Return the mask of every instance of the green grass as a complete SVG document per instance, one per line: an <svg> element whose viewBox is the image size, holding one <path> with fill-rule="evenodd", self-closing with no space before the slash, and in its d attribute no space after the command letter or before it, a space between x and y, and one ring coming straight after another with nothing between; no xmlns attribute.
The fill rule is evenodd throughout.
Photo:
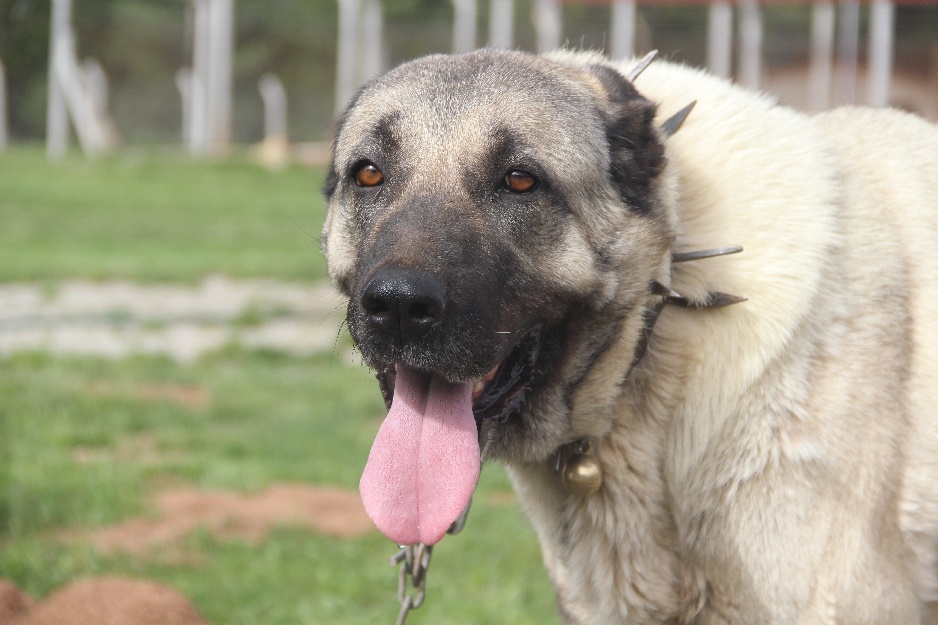
<svg viewBox="0 0 938 625"><path fill-rule="evenodd" d="M210 273L224 273L238 277L271 276L294 280L322 279L326 273L318 242L324 216L324 204L319 191L323 172L297 166L271 172L244 160L193 162L180 155L136 156L89 161L75 156L50 165L38 149L16 149L0 155L0 281L53 280L72 277L194 281Z"/></svg>
<svg viewBox="0 0 938 625"><path fill-rule="evenodd" d="M39 597L72 578L97 572L155 577L178 586L217 624L365 623L391 619L395 610L396 574L384 564L395 548L377 533L358 539L332 539L297 529L279 529L257 547L238 541L220 543L207 534L192 536L184 547L192 564L165 563L156 557L105 556L82 544L63 543L58 537L65 528L101 526L147 512L147 495L169 485L192 484L206 488L253 491L278 481L355 487L383 408L371 374L343 363L332 355L304 358L231 349L185 367L157 358L136 358L121 362L27 354L0 361L0 395L9 449L6 464L9 482L0 519L0 577L9 577ZM534 537L516 505L503 503L510 486L501 469L486 466L466 531L446 540L435 551L427 604L412 620L416 623L549 623L553 617L553 602ZM190 406L139 391L156 387L198 389L209 400ZM138 459L120 451L143 438L157 453Z"/></svg>
<svg viewBox="0 0 938 625"><path fill-rule="evenodd" d="M279 528L259 544L218 540L204 531L188 537L180 547L186 557L107 555L84 543L62 541L63 532L103 526L152 512L151 497L163 488L181 486L253 492L282 481L355 488L384 408L371 373L346 363L344 338L333 353L301 358L280 353L229 348L187 365L156 357L136 357L119 361L31 354L0 358L0 574L40 598L78 576L115 573L154 578L176 585L214 625L348 625L393 621L396 614L396 573L385 564L395 547L376 532L357 539L335 539L297 528ZM0 155L0 281L35 280L50 285L71 278L196 281L208 273L306 280L323 278L324 270L316 239L322 222L321 173L297 168L271 173L245 162L195 163L173 155L88 162L76 159L49 166L36 150L16 150ZM426 604L408 619L409 624L556 624L554 601L533 533L507 493L511 486L500 467L485 467L465 532L442 542L435 550ZM278 316L278 310L248 310L235 324L250 326Z"/></svg>

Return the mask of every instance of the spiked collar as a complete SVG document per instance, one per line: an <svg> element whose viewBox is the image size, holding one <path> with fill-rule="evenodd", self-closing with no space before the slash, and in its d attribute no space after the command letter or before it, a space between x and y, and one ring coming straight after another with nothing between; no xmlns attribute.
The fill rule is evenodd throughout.
<svg viewBox="0 0 938 625"><path fill-rule="evenodd" d="M594 453L594 441L589 438L580 438L561 445L552 456L552 467L564 489L573 496L587 497L598 491L602 486L604 474L603 466ZM656 280L651 280L649 288L649 296L644 313L644 323L627 375L629 376L645 355L655 325L663 309L669 304L696 311L725 307L746 301L746 297L715 291L709 292L704 300L692 300ZM733 245L724 247L684 252L671 252L671 265L742 252L742 246ZM676 133L696 105L696 101L692 101L659 125L659 132L666 138ZM626 78L632 83L657 56L656 49L641 59L635 66L626 73Z"/></svg>
<svg viewBox="0 0 938 625"><path fill-rule="evenodd" d="M560 446L552 457L552 467L562 486L569 494L581 497L587 497L597 492L602 485L604 474L603 465L593 452L594 442L589 438L580 438ZM667 286L653 280L650 284L649 299L644 312L644 323L627 375L629 376L645 355L655 325L665 306L670 305L697 311L724 307L746 301L747 298L717 291L710 291L703 301L693 301ZM687 262L738 253L744 250L740 245L687 252L672 252L671 264Z"/></svg>

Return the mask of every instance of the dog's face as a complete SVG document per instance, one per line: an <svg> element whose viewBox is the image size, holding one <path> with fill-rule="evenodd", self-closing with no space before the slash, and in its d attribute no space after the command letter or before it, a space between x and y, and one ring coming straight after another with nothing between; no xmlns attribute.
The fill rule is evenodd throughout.
<svg viewBox="0 0 938 625"><path fill-rule="evenodd" d="M630 314L641 314L640 302L666 255L673 235L671 222L656 198L657 177L664 165L663 148L652 125L654 106L639 95L625 78L607 66L570 67L520 53L486 50L465 55L427 57L400 67L366 87L347 109L337 131L332 170L325 190L330 206L322 241L333 281L348 298L348 328L365 361L378 372L387 401L405 395L420 404L434 403L434 380L451 385L459 399L443 413L465 411L469 401L476 435L489 455L524 460L541 457L570 434L564 414L593 357L618 336L618 321ZM600 324L604 329L597 335L586 334ZM400 391L403 374L408 391Z"/></svg>

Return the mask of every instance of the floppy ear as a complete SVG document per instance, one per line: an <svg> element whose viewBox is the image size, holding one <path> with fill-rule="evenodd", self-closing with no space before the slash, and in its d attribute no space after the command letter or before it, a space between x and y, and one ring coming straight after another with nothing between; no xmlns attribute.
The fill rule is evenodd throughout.
<svg viewBox="0 0 938 625"><path fill-rule="evenodd" d="M323 185L321 191L327 203L330 201L336 190L339 181L335 158L337 144L342 130L345 126L351 112L361 98L362 94L369 85L365 85L356 92L335 121L331 133L332 137L330 153L330 165Z"/></svg>
<svg viewBox="0 0 938 625"><path fill-rule="evenodd" d="M321 192L327 203L330 201L338 185L338 175L333 161L322 187L321 188Z"/></svg>
<svg viewBox="0 0 938 625"><path fill-rule="evenodd" d="M601 107L606 118L606 132L611 164L610 176L622 200L636 211L643 214L652 211L651 186L664 167L666 160L663 144L654 126L657 105L641 95L627 79L614 68L606 65L596 64L587 68L591 84L602 99Z"/></svg>

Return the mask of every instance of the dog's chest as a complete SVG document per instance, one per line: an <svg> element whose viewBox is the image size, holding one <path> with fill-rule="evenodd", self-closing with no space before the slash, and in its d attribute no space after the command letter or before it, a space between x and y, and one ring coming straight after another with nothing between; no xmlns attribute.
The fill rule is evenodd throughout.
<svg viewBox="0 0 938 625"><path fill-rule="evenodd" d="M661 443L649 428L636 427L625 431L613 431L595 451L604 469L603 486L596 494L584 497L566 493L553 466L548 463L508 468L520 500L538 535L546 564L557 596L559 610L566 623L654 623L678 619L695 605L699 594L696 580L677 555L676 536L658 464Z"/></svg>

